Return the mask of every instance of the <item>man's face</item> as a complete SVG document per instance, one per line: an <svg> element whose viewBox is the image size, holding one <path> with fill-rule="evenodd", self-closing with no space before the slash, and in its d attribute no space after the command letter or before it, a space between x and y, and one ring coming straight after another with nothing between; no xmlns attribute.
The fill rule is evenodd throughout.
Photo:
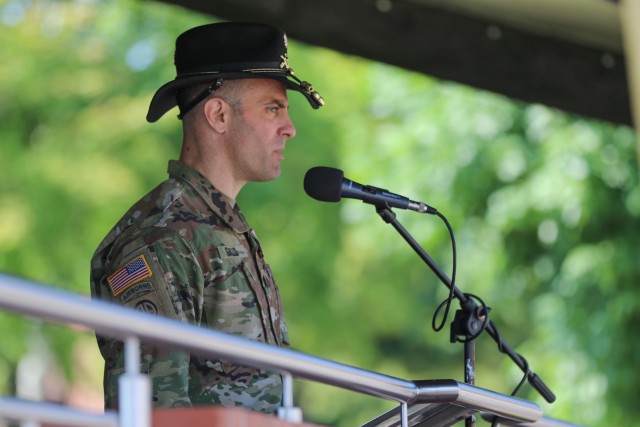
<svg viewBox="0 0 640 427"><path fill-rule="evenodd" d="M286 140L295 136L296 130L288 114L288 100L285 85L279 81L268 79L250 79L244 82L241 95L242 101L241 111L234 111L230 117L229 136L229 147L230 159L236 182L243 183L273 180L279 176L281 171L280 164L284 158L283 153Z"/></svg>

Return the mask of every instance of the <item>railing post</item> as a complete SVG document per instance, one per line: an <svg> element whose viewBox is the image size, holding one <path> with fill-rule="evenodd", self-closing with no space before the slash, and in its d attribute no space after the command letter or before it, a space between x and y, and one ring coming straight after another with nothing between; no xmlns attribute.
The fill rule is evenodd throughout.
<svg viewBox="0 0 640 427"><path fill-rule="evenodd" d="M283 406L278 409L278 417L285 421L297 423L302 423L303 419L303 416L301 408L293 406L293 383L292 376L288 373L282 375L283 381Z"/></svg>
<svg viewBox="0 0 640 427"><path fill-rule="evenodd" d="M409 427L408 414L408 405L406 402L402 402L401 405L401 427Z"/></svg>
<svg viewBox="0 0 640 427"><path fill-rule="evenodd" d="M151 427L151 383L148 376L140 373L140 343L138 337L128 337L125 341L125 373L119 377L119 411L120 427Z"/></svg>

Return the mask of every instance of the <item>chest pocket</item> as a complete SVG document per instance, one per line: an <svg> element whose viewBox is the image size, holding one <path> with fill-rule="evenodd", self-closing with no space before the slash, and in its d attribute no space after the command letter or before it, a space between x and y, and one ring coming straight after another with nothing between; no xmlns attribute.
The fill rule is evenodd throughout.
<svg viewBox="0 0 640 427"><path fill-rule="evenodd" d="M220 257L213 260L213 267L215 272L214 279L205 285L204 292L204 305L203 310L207 326L227 333L277 345L279 340L274 336L271 312L276 308L272 303L272 298L268 297L271 292L266 292L259 274L260 269L255 266L251 254L242 246L229 247L221 245L218 250Z"/></svg>

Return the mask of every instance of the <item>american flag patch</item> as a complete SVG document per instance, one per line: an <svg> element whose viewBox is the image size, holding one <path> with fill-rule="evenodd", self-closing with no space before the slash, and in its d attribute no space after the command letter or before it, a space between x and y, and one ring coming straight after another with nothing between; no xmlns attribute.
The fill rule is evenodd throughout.
<svg viewBox="0 0 640 427"><path fill-rule="evenodd" d="M114 296L117 296L130 286L152 276L152 273L144 256L145 255L139 255L107 278L108 283Z"/></svg>

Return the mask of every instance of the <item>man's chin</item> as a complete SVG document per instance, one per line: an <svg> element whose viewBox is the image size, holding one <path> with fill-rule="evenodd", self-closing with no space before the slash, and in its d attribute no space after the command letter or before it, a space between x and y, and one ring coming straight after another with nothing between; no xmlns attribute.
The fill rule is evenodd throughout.
<svg viewBox="0 0 640 427"><path fill-rule="evenodd" d="M281 174L281 170L282 169L278 168L275 170L273 170L265 173L253 180L253 182L266 182L274 180L278 178Z"/></svg>

